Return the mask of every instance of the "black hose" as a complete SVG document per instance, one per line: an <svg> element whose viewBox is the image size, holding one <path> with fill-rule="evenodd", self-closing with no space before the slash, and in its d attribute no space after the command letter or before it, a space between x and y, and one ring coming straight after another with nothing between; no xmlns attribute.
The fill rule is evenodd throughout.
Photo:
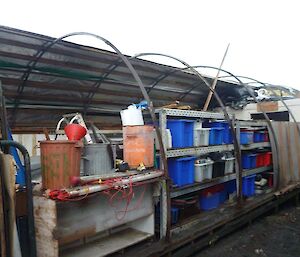
<svg viewBox="0 0 300 257"><path fill-rule="evenodd" d="M32 188L31 177L31 173L30 158L27 149L21 144L17 142L9 140L1 140L0 142L0 146L3 147L14 147L18 149L22 154L24 158L25 174L26 189L27 199L28 224L28 228L29 248L30 253L29 256L32 257L36 257L36 250L35 229L34 223L33 202Z"/></svg>

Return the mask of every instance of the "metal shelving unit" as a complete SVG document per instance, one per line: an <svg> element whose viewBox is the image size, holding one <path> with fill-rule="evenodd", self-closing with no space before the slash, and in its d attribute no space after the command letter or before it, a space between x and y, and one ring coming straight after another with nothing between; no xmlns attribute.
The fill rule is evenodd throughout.
<svg viewBox="0 0 300 257"><path fill-rule="evenodd" d="M196 183L183 187L177 188L173 188L171 191L171 198L179 197L180 196L199 191L218 184L227 182L228 181L233 180L237 177L235 173L231 173L222 177L219 177L206 182L200 183ZM255 169L245 170L244 170L242 175L243 177L248 176L266 171L271 170L273 166L268 166L266 167L260 167Z"/></svg>
<svg viewBox="0 0 300 257"><path fill-rule="evenodd" d="M154 112L159 115L159 122L160 130L162 135L162 139L165 146L166 135L167 119L168 116L178 117L195 118L196 118L224 120L225 118L224 114L222 113L210 112L196 111L188 110L168 109L162 108L164 109L158 109ZM263 121L235 121L237 122L239 126L256 126L267 127L267 122ZM169 157L167 152L167 158L180 156L179 153L186 155L184 151L181 150L183 149L176 149L176 154L177 155L173 155L175 152L171 152ZM251 149L257 148L260 147L265 147L256 145L251 148L251 145L248 146L243 146L244 148ZM191 154L195 151L196 150L192 150L189 148L190 149L186 151L191 151L192 153L188 153ZM211 149L214 153L216 148L211 148ZM229 146L223 146L222 144L222 147L227 148ZM210 151L208 150L200 150L200 152L203 151ZM231 118L234 116L230 115L228 116ZM165 147L165 151L168 152L166 148ZM169 150L171 151L175 151L175 150ZM217 146L215 147L219 147L221 146ZM206 152L204 153L208 153L210 152ZM222 151L226 151L226 149L225 150Z"/></svg>
<svg viewBox="0 0 300 257"><path fill-rule="evenodd" d="M233 144L223 145L215 145L177 149L167 149L166 139L167 139L166 131L167 125L167 118L172 117L197 119L204 119L225 120L225 117L223 113L209 112L187 110L169 109L158 109L154 112L159 116L159 126L166 155L166 158L178 157L191 155L192 156L199 156L214 152L222 152L235 150ZM185 187L175 188L169 188L170 192L170 197L173 198L198 191L230 180L236 179L236 172L223 177L217 178L207 182L201 183L196 183ZM167 213L167 202L166 197L161 197L160 202L160 233L161 237L166 234L167 215L171 215ZM240 134L239 132L241 127L264 127L268 128L267 123L263 121L235 121L238 138ZM271 146L269 142L263 142L261 143L254 143L247 145L241 145L241 150L250 150L252 149ZM271 170L272 166L264 167L243 171L242 176L247 176L265 171ZM162 195L166 196L166 189L163 185L162 190ZM230 119L234 118L233 115L229 115ZM163 161L161 160L161 165L163 165Z"/></svg>
<svg viewBox="0 0 300 257"><path fill-rule="evenodd" d="M170 109L164 108L162 109L158 109L154 112L161 114L169 116L185 117L190 118L199 118L218 119L225 119L225 118L224 114L215 112L210 112L198 111L188 110ZM232 115L228 115L230 116L231 119L232 117Z"/></svg>

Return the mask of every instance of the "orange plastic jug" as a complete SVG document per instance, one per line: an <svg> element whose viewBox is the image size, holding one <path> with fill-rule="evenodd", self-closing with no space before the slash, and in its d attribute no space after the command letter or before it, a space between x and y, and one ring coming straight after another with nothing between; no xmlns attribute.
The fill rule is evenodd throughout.
<svg viewBox="0 0 300 257"><path fill-rule="evenodd" d="M154 141L153 126L145 125L143 126L129 126L123 127L123 145L124 149L123 151L124 157L124 161L128 163L130 168L137 168L141 162L147 167L153 167L154 163Z"/></svg>
<svg viewBox="0 0 300 257"><path fill-rule="evenodd" d="M55 141L40 141L41 155L41 162L42 184L43 189L60 189L67 188L71 186L71 179L73 176L80 177L80 166L81 152L83 144L79 141L59 140Z"/></svg>

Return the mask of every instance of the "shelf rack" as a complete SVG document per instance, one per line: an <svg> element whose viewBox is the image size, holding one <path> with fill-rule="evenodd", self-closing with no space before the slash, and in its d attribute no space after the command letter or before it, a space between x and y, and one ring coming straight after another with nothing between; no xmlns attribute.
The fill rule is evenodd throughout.
<svg viewBox="0 0 300 257"><path fill-rule="evenodd" d="M198 156L214 152L232 151L235 147L231 144L225 145L217 145L200 147L196 147L177 149L167 149L166 139L167 139L166 131L167 125L167 116L177 117L205 119L225 120L225 117L223 113L187 110L183 110L162 108L163 109L156 109L155 112L158 116L159 120L159 126L162 138L164 149L166 154L166 158L185 156L189 155ZM160 203L160 236L162 237L166 235L167 219L167 199L166 197L168 189L172 198L195 192L208 187L231 180L236 179L236 172L223 177L217 178L205 183L197 183L183 188L167 189L164 185L162 188ZM237 121L235 122L238 138L241 127L264 127L268 128L266 121ZM247 145L241 145L241 150L250 150L252 149L272 146L267 141L262 143L255 143ZM247 176L265 171L271 170L272 166L248 170L244 170L241 176ZM229 118L231 119L235 117L230 113ZM161 165L163 165L163 161L161 160Z"/></svg>
<svg viewBox="0 0 300 257"><path fill-rule="evenodd" d="M219 152L230 151L234 150L234 146L231 144L227 144L229 145L220 145L204 146L187 148L173 149L168 149L166 152L166 158L185 156L191 155L196 156L198 156L214 152ZM241 145L241 150L248 150L265 147L270 147L270 143L268 142L263 142L259 143L254 143L247 145Z"/></svg>
<svg viewBox="0 0 300 257"><path fill-rule="evenodd" d="M178 117L206 119L211 119L224 120L225 118L224 113L211 112L197 111L189 110L185 110L171 109L163 108L161 109L155 109L155 113L159 115L159 125L161 133L164 146L166 146L166 142L165 142L167 135L166 136L167 120L168 116ZM203 150L205 155L205 153L220 151L226 151L229 147L232 151L234 146L222 145L216 146L208 146L212 148L208 148L201 150L199 149L203 147L197 148L190 148L187 150L178 149L174 150L169 150L165 149L167 155L166 158L173 157L177 157L181 154L188 155L185 153L190 152L187 154L195 154L195 151L201 155ZM267 127L267 122L263 121L246 121L240 120L242 121L236 121L236 125L241 126L248 126ZM259 147L265 147L256 145L255 147L251 148L251 145L248 146L242 146L242 150L246 149L244 148L253 149ZM229 117L233 119L233 115L230 114ZM215 150L219 148L221 150Z"/></svg>

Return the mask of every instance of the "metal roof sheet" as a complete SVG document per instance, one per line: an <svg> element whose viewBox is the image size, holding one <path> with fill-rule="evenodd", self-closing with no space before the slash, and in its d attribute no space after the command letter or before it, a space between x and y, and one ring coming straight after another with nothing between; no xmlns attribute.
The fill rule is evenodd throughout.
<svg viewBox="0 0 300 257"><path fill-rule="evenodd" d="M101 127L109 127L120 126L119 111L132 103L136 103L143 100L140 90L132 75L125 65L119 61L118 57L115 53L104 50L63 41L56 44L46 51L27 77L26 72L30 70L30 65L35 61L38 52L56 39L50 37L1 26L0 31L0 78L7 101L9 121L12 127L21 129L30 128L53 127L62 114L76 111L81 112L86 111L86 115ZM179 99L182 104L194 107L202 107L209 91L198 77L189 72L185 72L178 68L139 59L130 59L132 64L141 78L155 107L158 107ZM241 86L237 84L219 80L217 90L226 104L240 100L245 94ZM109 73L110 69L118 64L114 70ZM213 79L206 77L210 84Z"/></svg>

